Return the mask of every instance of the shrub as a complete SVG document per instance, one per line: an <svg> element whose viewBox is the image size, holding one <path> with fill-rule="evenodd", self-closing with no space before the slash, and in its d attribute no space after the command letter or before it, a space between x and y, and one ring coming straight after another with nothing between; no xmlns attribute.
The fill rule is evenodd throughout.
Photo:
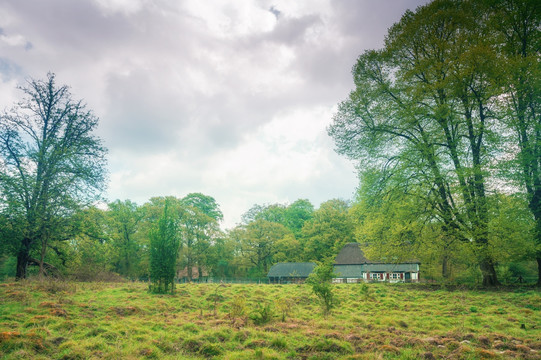
<svg viewBox="0 0 541 360"><path fill-rule="evenodd" d="M325 316L329 314L332 309L338 305L338 300L333 291L331 281L334 276L332 263L328 261L317 266L310 275L307 280L306 283L310 285L314 294L318 297Z"/></svg>
<svg viewBox="0 0 541 360"><path fill-rule="evenodd" d="M288 315L289 317L289 315L294 304L292 300L287 298L281 298L276 301L276 307L278 310L281 316L281 320L283 323Z"/></svg>
<svg viewBox="0 0 541 360"><path fill-rule="evenodd" d="M229 317L233 320L238 318L244 315L246 308L245 299L244 297L239 295L235 295L232 301L230 302L229 307Z"/></svg>
<svg viewBox="0 0 541 360"><path fill-rule="evenodd" d="M258 304L257 304L255 309L250 315L250 319L257 325L262 325L267 323L271 321L274 315L270 304L268 303L264 305Z"/></svg>

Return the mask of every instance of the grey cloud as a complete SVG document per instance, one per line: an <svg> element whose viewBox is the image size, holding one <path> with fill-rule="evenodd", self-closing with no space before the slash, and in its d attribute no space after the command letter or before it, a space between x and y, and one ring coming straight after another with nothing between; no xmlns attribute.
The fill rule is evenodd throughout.
<svg viewBox="0 0 541 360"><path fill-rule="evenodd" d="M0 57L0 74L2 74L2 79L8 81L6 80L10 80L13 78L20 78L21 76L21 69L19 66L8 59Z"/></svg>
<svg viewBox="0 0 541 360"><path fill-rule="evenodd" d="M262 40L272 41L293 46L297 46L305 41L304 37L309 29L314 27L321 26L323 23L319 15L307 15L299 18L291 18L283 16L279 18L273 31L261 37Z"/></svg>
<svg viewBox="0 0 541 360"><path fill-rule="evenodd" d="M147 195L164 195L163 191L173 191L181 195L191 191L203 191L232 201L250 192L254 198L271 194L277 198L307 198L316 203L335 197L348 197L356 183L356 177L347 163L334 155L322 160L331 162L324 174L313 174L310 183L285 179L290 183L239 189L237 184L204 183L203 174L211 162L254 136L263 125L284 114L320 106L330 108L347 95L352 86L350 70L356 58L364 49L381 46L385 31L405 9L415 7L421 1L363 1L333 0L330 13L317 13L311 9L295 18L267 2L261 8L274 14L277 23L271 31L262 31L241 37L216 35L208 31L202 14L187 14L173 1L149 1L134 13L105 12L92 0L64 0L34 1L6 0L0 6L13 20L0 29L0 34L20 33L27 42L27 49L9 49L0 59L0 72L4 79L43 76L49 71L56 72L61 80L76 88L75 97L90 98L89 107L99 103L100 132L110 149L110 167L121 183L111 185L116 197L130 198L142 203ZM165 153L182 169L173 169L155 179L145 178L152 169L140 167L142 161ZM277 63L277 51L285 47L292 55L287 65ZM235 21L235 12L227 16ZM332 144L323 144L322 147L332 148Z"/></svg>

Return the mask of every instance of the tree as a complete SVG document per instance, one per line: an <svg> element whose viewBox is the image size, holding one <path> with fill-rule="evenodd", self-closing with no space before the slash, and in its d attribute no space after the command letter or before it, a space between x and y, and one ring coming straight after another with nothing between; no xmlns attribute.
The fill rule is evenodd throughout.
<svg viewBox="0 0 541 360"><path fill-rule="evenodd" d="M313 271L306 280L306 283L311 286L313 292L318 298L322 307L324 315L326 316L330 313L332 309L338 305L338 300L335 293L333 291L331 282L333 277L335 276L333 269L332 261L328 260L315 267Z"/></svg>
<svg viewBox="0 0 541 360"><path fill-rule="evenodd" d="M219 226L219 222L223 219L223 215L218 205L213 197L198 193L190 193L179 201L182 208L181 226L182 230L182 245L181 256L184 264L187 268L188 279L192 280L192 270L194 265L198 265L200 277L202 273L202 268L206 263L205 258L208 253L213 241L220 232Z"/></svg>
<svg viewBox="0 0 541 360"><path fill-rule="evenodd" d="M539 48L541 48L541 7L538 1L532 0L491 0L488 5L493 12L490 21L499 36L497 40L503 54L503 61L500 62L499 75L503 77L501 95L503 114L502 118L505 126L513 131L512 150L518 144L518 151L513 151L514 162L512 168L511 175L519 174L519 182L525 189L528 196L530 210L536 220L536 231L534 235L537 249L534 253L538 266L538 278L537 285L541 287L541 130L541 73Z"/></svg>
<svg viewBox="0 0 541 360"><path fill-rule="evenodd" d="M76 223L77 229L76 235L69 240L68 273L78 280L85 281L106 280L111 278L114 268L115 256L117 252L113 243L110 239L108 232L108 216L106 211L93 206L78 212L74 219Z"/></svg>
<svg viewBox="0 0 541 360"><path fill-rule="evenodd" d="M447 235L470 245L476 256L483 278L483 285L498 285L494 259L490 251L488 234L489 212L486 194L491 162L501 157L498 148L497 124L494 117L496 101L499 95L496 84L497 78L493 64L498 57L491 43L494 34L484 21L479 22L479 14L486 14L479 2L467 1L437 0L412 12L408 11L389 31L383 50L368 51L359 57L353 71L356 88L340 106L329 132L336 142L338 152L360 162L364 169L377 168L392 174L398 174L407 181L403 186L422 196L427 206L441 222Z"/></svg>
<svg viewBox="0 0 541 360"><path fill-rule="evenodd" d="M298 238L301 236L302 228L306 222L312 218L314 212L314 208L312 204L306 199L299 199L286 207L284 217L285 223L283 224L292 231L296 238Z"/></svg>
<svg viewBox="0 0 541 360"><path fill-rule="evenodd" d="M270 267L274 261L274 257L280 250L280 243L290 232L286 227L278 223L262 220L256 220L247 225L241 231L240 237L241 245L241 250L244 257L252 267L251 275L255 277L261 277L266 276Z"/></svg>
<svg viewBox="0 0 541 360"><path fill-rule="evenodd" d="M455 265L461 263L456 255L460 247L458 240L448 236L442 229L442 224L432 211L426 209L426 204L421 195L405 191L400 185L406 181L397 174L390 178L380 171L365 171L361 179L356 201L351 210L351 215L355 221L355 239L364 245L366 254L369 259L376 259L401 262L416 259L420 260L423 265L423 273L425 277L436 278L443 278L446 282L451 276L451 263ZM437 266L441 277L436 270Z"/></svg>
<svg viewBox="0 0 541 360"><path fill-rule="evenodd" d="M121 275L131 277L138 276L137 265L141 258L139 253L142 245L137 236L140 223L144 215L135 202L128 200L123 201L117 200L108 204L107 218L108 220L109 235L114 245L118 255L115 260L115 271Z"/></svg>
<svg viewBox="0 0 541 360"><path fill-rule="evenodd" d="M305 222L301 232L302 236L301 240L303 245L304 253L303 258L308 261L323 261L336 255L342 247L346 244L354 241L354 224L352 219L349 214L349 206L347 202L339 199L333 199L321 204L320 208L313 213L311 219Z"/></svg>
<svg viewBox="0 0 541 360"><path fill-rule="evenodd" d="M170 207L170 200L166 198L162 215L158 221L151 229L149 233L150 241L150 276L151 280L150 291L157 293L165 293L174 291L174 283L176 267L176 262L179 246L178 218Z"/></svg>
<svg viewBox="0 0 541 360"><path fill-rule="evenodd" d="M285 216L286 212L286 206L282 204L270 204L262 205L254 204L246 213L242 215L242 219L244 224L248 224L254 221L259 220L263 220L280 224L285 225L286 220Z"/></svg>
<svg viewBox="0 0 541 360"><path fill-rule="evenodd" d="M1 210L18 223L21 230L20 238L16 247L17 264L16 279L25 278L28 264L33 261L32 252L38 245L47 248L53 239L65 239L66 228L64 220L72 216L76 209L97 199L105 184L105 158L106 150L93 132L98 123L98 118L88 110L83 102L73 100L68 87L56 85L55 75L49 73L46 80L29 80L25 87L20 87L25 97L12 110L2 115L0 126L0 168Z"/></svg>

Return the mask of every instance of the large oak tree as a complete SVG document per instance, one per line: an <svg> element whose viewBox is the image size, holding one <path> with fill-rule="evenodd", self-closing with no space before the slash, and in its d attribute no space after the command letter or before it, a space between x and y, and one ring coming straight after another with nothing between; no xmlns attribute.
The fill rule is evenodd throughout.
<svg viewBox="0 0 541 360"><path fill-rule="evenodd" d="M73 99L68 86L57 86L54 74L49 73L46 80L29 80L25 86L20 88L24 95L23 99L11 110L1 116L0 127L0 210L15 226L16 231L11 233L10 240L14 254L17 258L16 279L26 278L28 263L37 262L32 253L36 247L47 248L52 241L68 239L71 235L66 221L77 209L96 200L105 185L105 159L106 151L99 138L92 134L98 124L98 118L86 108L85 103Z"/></svg>
<svg viewBox="0 0 541 360"><path fill-rule="evenodd" d="M383 50L365 52L360 56L353 70L356 88L340 106L329 132L336 142L338 152L360 162L364 169L377 168L389 174L398 173L404 181L401 186L423 198L427 207L441 223L449 238L457 239L471 246L482 272L484 285L498 284L494 260L489 249L487 191L492 163L498 158L498 124L495 117L496 103L500 94L494 65L498 60L493 31L481 15L486 14L486 8L474 1L437 0L413 12L409 11L390 29Z"/></svg>

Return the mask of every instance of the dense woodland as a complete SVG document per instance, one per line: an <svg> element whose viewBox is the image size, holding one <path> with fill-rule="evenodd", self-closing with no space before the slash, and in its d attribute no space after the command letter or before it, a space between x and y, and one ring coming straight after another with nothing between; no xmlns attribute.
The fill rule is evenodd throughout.
<svg viewBox="0 0 541 360"><path fill-rule="evenodd" d="M22 101L1 116L0 127L0 276L61 275L83 280L124 278L147 279L155 261L161 261L155 252L159 245L174 252L173 269L186 269L186 279L194 279L194 268L215 278L263 278L273 263L288 261L325 261L333 258L345 243L360 242L368 258L388 261L421 260L421 278L438 281L495 285L526 280L541 285L541 83L540 32L541 10L538 0L490 0L482 1L436 1L407 13L389 30L383 49L363 52L352 70L355 88L339 106L328 130L339 152L359 165L359 186L354 200L331 199L316 207L304 198L287 204L259 204L246 211L240 225L226 231L221 229L222 212L214 197L196 192L180 197L155 197L142 204L120 199L99 207L99 195L106 185L106 149L93 133L99 121L80 101L73 100L67 86L58 86L52 73L44 80L30 80L22 89ZM158 242L167 236L169 243Z"/></svg>

